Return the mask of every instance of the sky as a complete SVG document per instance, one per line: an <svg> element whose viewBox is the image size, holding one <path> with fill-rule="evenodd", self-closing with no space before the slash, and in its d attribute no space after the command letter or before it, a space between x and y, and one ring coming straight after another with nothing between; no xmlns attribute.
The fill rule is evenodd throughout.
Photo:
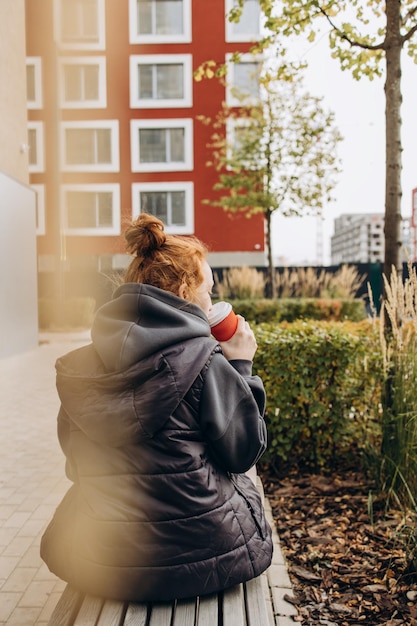
<svg viewBox="0 0 417 626"><path fill-rule="evenodd" d="M348 70L342 71L338 61L331 58L326 35L312 44L297 43L299 57L309 63L305 84L312 95L323 97L322 106L335 112L335 123L344 138L337 148L342 162L338 183L333 192L334 202L324 207L321 225L318 218L305 216L301 217L282 217L278 213L273 216L272 237L274 257L278 265L330 265L330 239L334 231L334 219L343 213L359 213L366 212L385 213L385 99L383 78L370 81L366 77L356 82ZM411 215L411 190L417 187L417 65L403 52L402 82L403 102L401 111L402 121L403 163L402 180L403 195L402 202L402 214L404 218Z"/></svg>

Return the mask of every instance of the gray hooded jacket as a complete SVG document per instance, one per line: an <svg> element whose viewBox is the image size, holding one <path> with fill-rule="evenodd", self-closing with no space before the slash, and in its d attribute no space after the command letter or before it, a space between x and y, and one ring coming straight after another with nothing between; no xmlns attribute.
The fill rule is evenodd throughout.
<svg viewBox="0 0 417 626"><path fill-rule="evenodd" d="M59 506L41 541L41 555L52 572L81 590L104 597L135 601L174 599L215 592L257 576L270 565L272 550L271 534L257 490L244 474L259 458L266 447L266 432L263 417L265 398L261 379L251 375L250 361L226 361L217 342L211 338L207 318L200 308L153 286L127 283L118 289L113 300L99 309L92 330L92 344L72 352L57 361L57 387L61 402L58 418L58 435L66 460L66 473L73 484Z"/></svg>

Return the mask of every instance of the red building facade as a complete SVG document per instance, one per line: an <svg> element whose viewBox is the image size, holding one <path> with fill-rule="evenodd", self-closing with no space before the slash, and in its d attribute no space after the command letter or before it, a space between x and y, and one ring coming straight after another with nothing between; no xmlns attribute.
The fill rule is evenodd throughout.
<svg viewBox="0 0 417 626"><path fill-rule="evenodd" d="M225 100L230 100L233 80L242 87L255 60L247 54L259 34L259 5L257 0L246 0L240 24L231 24L226 17L235 0L42 0L26 0L28 109L30 182L38 190L38 250L40 271L53 271L59 258L68 270L85 265L92 269L116 269L125 265L123 232L126 224L141 211L153 213L163 220L169 233L195 234L209 246L212 266L264 265L264 227L261 215L248 219L204 204L203 200L212 198L216 173L205 164L211 155L207 147L212 131L198 120L200 116L214 118ZM204 61L213 60L220 65L235 51L243 53L239 63L233 65L226 88L216 79L195 81L192 74Z"/></svg>

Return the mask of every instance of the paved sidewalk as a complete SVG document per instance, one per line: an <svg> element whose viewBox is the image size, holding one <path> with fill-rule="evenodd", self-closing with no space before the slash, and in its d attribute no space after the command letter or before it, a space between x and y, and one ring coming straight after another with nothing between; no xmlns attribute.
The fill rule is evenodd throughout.
<svg viewBox="0 0 417 626"><path fill-rule="evenodd" d="M49 572L39 557L40 538L56 507L69 485L64 473L64 458L59 446L56 434L56 419L59 403L55 388L55 360L65 353L89 342L89 332L68 334L64 333L40 334L40 346L33 351L0 359L0 439L2 446L0 461L0 626L45 626L66 584ZM274 533L275 545L274 562L267 574L276 626L294 626L291 615L297 615L294 607L283 599L286 593L291 594L291 586L276 532ZM272 520L268 501L266 506L268 517Z"/></svg>

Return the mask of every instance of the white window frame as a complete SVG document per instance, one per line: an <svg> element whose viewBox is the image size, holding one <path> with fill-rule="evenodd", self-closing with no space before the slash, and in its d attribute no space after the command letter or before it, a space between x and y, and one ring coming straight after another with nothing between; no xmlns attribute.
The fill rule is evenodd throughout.
<svg viewBox="0 0 417 626"><path fill-rule="evenodd" d="M45 185L41 184L32 184L31 187L35 190L36 194L36 235L38 236L47 234L46 233L45 204Z"/></svg>
<svg viewBox="0 0 417 626"><path fill-rule="evenodd" d="M35 164L28 164L28 169L29 173L41 173L45 171L45 154L44 131L44 125L42 121L28 121L28 130L34 130L36 134L36 147ZM28 144L30 146L29 141Z"/></svg>
<svg viewBox="0 0 417 626"><path fill-rule="evenodd" d="M60 143L61 149L61 169L65 172L120 172L119 139L119 120L84 120L82 121L69 121L61 122L60 128L61 134L61 139ZM103 129L110 130L111 134L111 162L107 164L103 163L83 164L76 164L74 165L66 163L66 131L71 129Z"/></svg>
<svg viewBox="0 0 417 626"><path fill-rule="evenodd" d="M131 120L131 164L132 172L155 172L178 171L189 171L193 170L193 123L192 119L186 118L172 118L168 119ZM155 129L166 129L184 128L184 161L180 162L150 162L144 163L140 162L140 146L139 131L146 128Z"/></svg>
<svg viewBox="0 0 417 626"><path fill-rule="evenodd" d="M137 29L138 18L137 11L137 0L129 0L129 41L131 44L148 43L190 43L192 40L192 21L191 17L192 11L192 7L191 0L182 0L183 6L183 33L179 34L170 34L166 35L162 34L138 34Z"/></svg>
<svg viewBox="0 0 417 626"><path fill-rule="evenodd" d="M42 75L42 61L41 57L26 57L26 66L32 66L34 69L34 74L35 96L34 100L30 100L27 97L27 108L31 110L38 109L42 109L43 105Z"/></svg>
<svg viewBox="0 0 417 626"><path fill-rule="evenodd" d="M228 16L230 12L237 3L237 0L225 0L225 7L226 11L225 20L225 36L226 42L254 42L260 39L261 35L261 11L259 17L258 30L257 32L239 33L234 32L235 23L229 21ZM244 7L242 11L245 11Z"/></svg>
<svg viewBox="0 0 417 626"><path fill-rule="evenodd" d="M107 108L106 71L106 56L81 56L72 57L66 56L59 59L59 99L61 108L74 109ZM98 98L93 100L65 100L65 67L70 65L77 66L93 65L98 67Z"/></svg>
<svg viewBox="0 0 417 626"><path fill-rule="evenodd" d="M130 107L134 109L137 108L183 108L192 106L192 89L193 85L192 72L192 54L159 54L157 55L130 55ZM138 65L161 65L170 64L175 65L181 63L184 68L184 97L179 99L139 99L138 69Z"/></svg>
<svg viewBox="0 0 417 626"><path fill-rule="evenodd" d="M62 50L104 50L106 45L105 38L105 0L96 0L97 4L97 14L98 20L97 27L98 35L97 42L91 43L83 42L82 40L71 42L62 41L61 22L61 0L54 0L54 39Z"/></svg>
<svg viewBox="0 0 417 626"><path fill-rule="evenodd" d="M226 104L233 107L246 106L251 106L255 105L259 102L259 98L252 97L248 96L241 100L235 96L234 97L233 91L235 87L234 82L234 69L237 64L254 63L262 63L263 59L262 55L255 55L250 53L240 54L239 62L237 63L233 61L233 54L226 54L227 75L226 94Z"/></svg>
<svg viewBox="0 0 417 626"><path fill-rule="evenodd" d="M236 129L248 127L254 122L244 117L233 117L226 119L226 142L228 150L227 158L231 159L232 155L229 145L236 143ZM250 169L250 164L242 160L242 165L246 168ZM226 168L230 170L232 168Z"/></svg>
<svg viewBox="0 0 417 626"><path fill-rule="evenodd" d="M116 236L121 234L121 213L120 190L119 184L113 183L108 183L104 184L67 184L61 185L61 216L64 234L71 236ZM68 228L67 199L66 193L71 191L88 192L98 193L103 192L111 192L113 197L112 216L112 226L105 228Z"/></svg>
<svg viewBox="0 0 417 626"><path fill-rule="evenodd" d="M187 235L194 234L194 184L191 182L177 182L132 183L132 218L135 219L141 212L141 208L139 202L140 192L144 191L156 192L185 191L185 226L165 226L165 232L169 234L176 234Z"/></svg>

